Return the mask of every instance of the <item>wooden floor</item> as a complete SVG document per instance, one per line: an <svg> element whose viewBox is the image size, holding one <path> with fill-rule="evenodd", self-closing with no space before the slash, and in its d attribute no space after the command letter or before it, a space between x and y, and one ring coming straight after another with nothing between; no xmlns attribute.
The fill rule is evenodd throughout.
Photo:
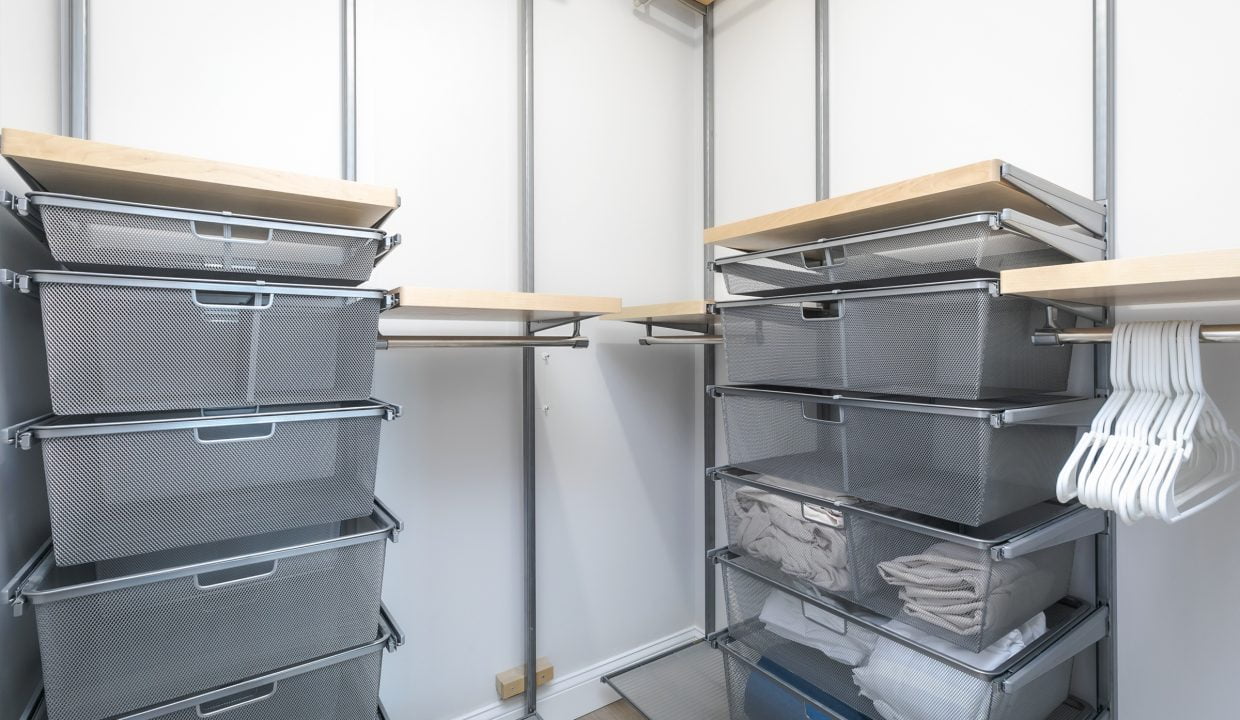
<svg viewBox="0 0 1240 720"><path fill-rule="evenodd" d="M579 719L580 720L645 720L644 716L625 701L619 701L595 711Z"/></svg>

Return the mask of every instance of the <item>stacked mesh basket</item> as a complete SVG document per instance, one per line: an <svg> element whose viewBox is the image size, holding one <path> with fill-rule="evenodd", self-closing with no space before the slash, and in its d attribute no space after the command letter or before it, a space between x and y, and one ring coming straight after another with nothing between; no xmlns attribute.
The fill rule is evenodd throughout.
<svg viewBox="0 0 1240 720"><path fill-rule="evenodd" d="M1051 321L1075 326L1077 318L1034 299L1000 295L997 271L1074 261L1073 248L1097 248L1099 240L1073 227L1056 227L1004 209L720 259L716 264L730 292L753 297L719 303L728 383L710 389L722 406L730 467L714 473L724 499L729 545L713 553L722 574L729 627L715 642L722 651L732 720L804 717L852 720L1047 720L1073 706L1069 694L1074 659L1086 655L1105 632L1104 612L1069 596L1077 542L1106 527L1102 515L1053 503L1056 474L1076 442L1075 426L1045 422L1075 401L1067 395L1071 349L1032 346L1030 336Z"/></svg>
<svg viewBox="0 0 1240 720"><path fill-rule="evenodd" d="M376 717L383 650L398 647L403 637L380 603L386 548L400 530L400 521L374 497L380 426L400 414L399 407L370 397L379 314L389 303L384 292L356 287L399 239L382 231L39 193L7 204L44 237L60 268L7 273L10 284L41 304L52 414L6 429L8 442L43 455L52 538L6 588L6 598L18 613L31 606L38 629L45 687L37 711L50 720L83 720L217 717L227 720L372 720Z"/></svg>

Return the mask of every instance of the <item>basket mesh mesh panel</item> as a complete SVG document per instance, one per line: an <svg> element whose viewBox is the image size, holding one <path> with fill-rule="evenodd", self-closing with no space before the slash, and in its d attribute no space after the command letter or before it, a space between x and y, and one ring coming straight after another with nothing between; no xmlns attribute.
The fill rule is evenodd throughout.
<svg viewBox="0 0 1240 720"><path fill-rule="evenodd" d="M721 265L728 291L737 294L760 294L780 290L811 289L825 284L945 274L971 270L998 272L1002 270L1073 262L1074 258L1027 237L1003 229L993 230L987 221L854 242L833 248L830 260L819 250Z"/></svg>
<svg viewBox="0 0 1240 720"><path fill-rule="evenodd" d="M988 550L957 544L869 518L863 514L849 512L849 552L858 603L880 614L897 619L973 652L980 651L1064 597L1068 592L1075 544L1067 543L1011 560L994 561ZM960 587L961 593L972 599L960 598L960 605L932 615L932 620L909 614L899 586L887 583L879 570L878 564L919 555L918 563L938 556L951 563L961 562L977 566L969 573L971 583ZM941 601L932 599L915 605L922 608L942 608ZM929 588L914 586L913 594Z"/></svg>
<svg viewBox="0 0 1240 720"><path fill-rule="evenodd" d="M35 607L49 713L52 720L96 720L195 693L373 641L378 623L386 538L374 541L279 559L272 574L247 582L221 586L215 578L182 577L57 601ZM269 562L255 569L255 576L271 568Z"/></svg>
<svg viewBox="0 0 1240 720"><path fill-rule="evenodd" d="M841 423L835 424L807 419L804 404L796 400L724 395L723 406L730 463L751 470L942 519L977 526L1053 497L1055 478L1075 439L1075 428L1027 425L992 428L986 419L849 406L839 407Z"/></svg>
<svg viewBox="0 0 1240 720"><path fill-rule="evenodd" d="M992 297L985 288L910 295L844 299L839 301L840 317L833 319L806 319L799 304L722 307L724 342L728 376L732 382L768 383L825 389L853 389L930 397L976 399L1065 390L1071 354L1071 347L1031 347L1029 337L1046 322L1042 303L1018 296ZM1074 316L1063 321L1075 325Z"/></svg>
<svg viewBox="0 0 1240 720"><path fill-rule="evenodd" d="M57 564L71 565L368 516L372 508L381 419L378 415L346 418L285 422L240 427L263 429L270 426L271 436L240 441L199 443L194 429L46 438L42 441Z"/></svg>
<svg viewBox="0 0 1240 720"><path fill-rule="evenodd" d="M755 713L758 707L771 707L769 698L760 706L756 706L753 673L760 673L768 678L763 684L763 695L775 690L768 673L774 671L810 697L826 694L874 720L885 717L876 709L873 700L887 701L891 697L867 697L855 680L852 668L831 659L817 649L784 639L767 630L759 617L768 594L780 591L747 574L724 565L723 571L731 641L726 647L752 664L768 669L766 674L728 656L728 687L734 720L772 720L783 715ZM894 658L888 654L881 662L867 661L871 673L881 670L890 673L882 684L912 708L913 715L895 715L913 720L1043 720L1068 698L1072 662L1065 662L1011 695L1001 692L998 682L975 677L946 665L932 657L889 640L880 640L880 647L897 650ZM975 712L960 714L962 707ZM738 702L743 714L735 714Z"/></svg>
<svg viewBox="0 0 1240 720"><path fill-rule="evenodd" d="M227 720L372 720L376 718L383 653L380 647L369 654L279 681L273 694L266 699L248 705L220 711L218 716ZM165 716L166 720L201 720L197 708L188 708ZM270 685L256 691L269 691ZM202 709L207 713L217 706Z"/></svg>
<svg viewBox="0 0 1240 720"><path fill-rule="evenodd" d="M194 234L219 236L223 232L221 224L203 223L192 224L188 219L85 208L66 207L40 201L39 208L49 247L56 260L74 268L98 270L156 269L202 276L339 281L355 284L369 280L379 243L372 233L349 236L315 232L309 225L305 231L272 228L270 241L266 241L267 230L234 226L235 242L202 239Z"/></svg>
<svg viewBox="0 0 1240 720"><path fill-rule="evenodd" d="M40 285L52 404L56 414L66 415L361 400L370 396L380 303L379 299L266 293L260 297L271 306L230 309L226 304L240 300L253 303L255 296L242 293L217 294L180 288L132 287L45 282Z"/></svg>
<svg viewBox="0 0 1240 720"><path fill-rule="evenodd" d="M656 720L728 720L729 712L725 685L722 653L703 640L666 656L624 671L605 680L611 686L646 717Z"/></svg>

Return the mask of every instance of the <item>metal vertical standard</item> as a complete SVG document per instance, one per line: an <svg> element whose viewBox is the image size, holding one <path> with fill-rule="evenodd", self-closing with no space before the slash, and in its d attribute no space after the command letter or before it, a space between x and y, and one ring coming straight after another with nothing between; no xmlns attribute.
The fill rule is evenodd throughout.
<svg viewBox="0 0 1240 720"><path fill-rule="evenodd" d="M830 156L829 127L829 0L815 0L815 97L816 119L815 127L816 141L816 200L829 198L829 160Z"/></svg>
<svg viewBox="0 0 1240 720"><path fill-rule="evenodd" d="M357 180L357 108L356 41L357 37L356 22L356 0L341 0L342 10L342 177L347 180Z"/></svg>
<svg viewBox="0 0 1240 720"><path fill-rule="evenodd" d="M522 411L524 574L525 648L525 718L537 718L537 622L536 536L535 394L534 348L522 348ZM532 293L535 287L534 228L534 203L533 12L533 0L520 0L518 53L519 141L519 243L520 247L519 290ZM533 334L533 328L527 322L526 335Z"/></svg>
<svg viewBox="0 0 1240 720"><path fill-rule="evenodd" d="M79 138L86 138L88 133L87 118L87 76L88 0L65 0L62 4L62 29L60 130L62 134Z"/></svg>
<svg viewBox="0 0 1240 720"><path fill-rule="evenodd" d="M1094 199L1103 202L1106 208L1106 220L1104 230L1106 258L1113 257L1115 231L1115 0L1093 0L1093 173ZM1118 616L1115 599L1117 584L1117 561L1114 513L1108 513L1108 532L1096 536L1094 541L1096 602L1109 606L1110 631L1100 642L1096 653L1097 707L1108 714L1111 720L1118 718L1117 626ZM1094 351L1095 387L1104 392L1109 383L1106 346L1095 345Z"/></svg>
<svg viewBox="0 0 1240 720"><path fill-rule="evenodd" d="M715 548L716 502L716 484L708 471L716 465L716 401L709 393L703 391L703 441L705 469L704 480L704 628L707 636L717 630L715 562L706 554ZM702 25L703 79L702 89L703 111L703 213L704 227L713 227L714 220L714 6L709 4L705 9ZM703 298L709 302L714 299L715 274L710 265L714 255L713 246L703 243ZM716 346L708 344L703 346L703 371L704 389L716 383Z"/></svg>

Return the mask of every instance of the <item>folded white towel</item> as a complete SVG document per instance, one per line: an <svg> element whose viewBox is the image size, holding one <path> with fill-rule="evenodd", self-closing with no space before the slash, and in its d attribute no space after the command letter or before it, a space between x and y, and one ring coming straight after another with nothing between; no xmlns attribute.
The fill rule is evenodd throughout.
<svg viewBox="0 0 1240 720"><path fill-rule="evenodd" d="M806 580L818 587L830 591L843 591L852 587L847 568L847 556L845 535L840 528L843 521L838 511L824 506L803 504L785 497L751 488L744 488L733 494L739 521L736 530L736 540L742 551L751 556L775 564L786 574Z"/></svg>
<svg viewBox="0 0 1240 720"><path fill-rule="evenodd" d="M818 649L832 659L851 667L864 663L872 652L878 639L877 634L855 623L836 617L783 592L773 589L765 602L759 617L768 631L784 639ZM886 622L883 617L865 615L866 619L878 623ZM826 604L837 605L829 600L824 600Z"/></svg>

